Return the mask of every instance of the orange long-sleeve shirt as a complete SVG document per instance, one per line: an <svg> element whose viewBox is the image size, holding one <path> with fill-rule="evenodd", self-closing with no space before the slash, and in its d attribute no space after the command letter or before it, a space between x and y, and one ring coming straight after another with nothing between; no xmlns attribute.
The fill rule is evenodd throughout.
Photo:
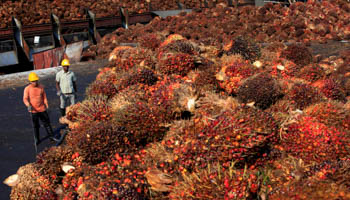
<svg viewBox="0 0 350 200"><path fill-rule="evenodd" d="M46 94L42 85L38 85L37 88L30 84L24 90L23 100L24 104L28 107L30 104L32 107L32 113L43 112L48 108L48 103L47 99Z"/></svg>

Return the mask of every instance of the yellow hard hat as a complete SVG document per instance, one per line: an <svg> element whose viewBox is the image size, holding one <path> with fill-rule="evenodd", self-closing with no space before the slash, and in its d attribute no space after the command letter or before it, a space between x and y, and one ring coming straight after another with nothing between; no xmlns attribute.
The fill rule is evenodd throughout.
<svg viewBox="0 0 350 200"><path fill-rule="evenodd" d="M28 76L28 80L31 82L36 81L40 80L39 79L38 75L34 72L31 72Z"/></svg>
<svg viewBox="0 0 350 200"><path fill-rule="evenodd" d="M70 64L68 59L63 59L61 63L61 66L69 66Z"/></svg>

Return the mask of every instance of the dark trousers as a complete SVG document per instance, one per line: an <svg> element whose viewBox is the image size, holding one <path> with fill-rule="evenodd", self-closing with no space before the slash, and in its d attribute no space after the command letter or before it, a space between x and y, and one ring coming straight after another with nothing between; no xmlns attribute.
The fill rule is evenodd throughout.
<svg viewBox="0 0 350 200"><path fill-rule="evenodd" d="M53 131L51 126L49 117L47 112L45 110L44 112L34 113L32 113L32 118L35 134L35 142L38 144L40 141L39 131L40 127L39 120L41 121L49 137L53 137Z"/></svg>
<svg viewBox="0 0 350 200"><path fill-rule="evenodd" d="M32 117L34 128L38 128L40 127L39 120L42 122L44 127L48 127L52 125L50 125L50 120L47 112L45 110L44 112L32 113Z"/></svg>

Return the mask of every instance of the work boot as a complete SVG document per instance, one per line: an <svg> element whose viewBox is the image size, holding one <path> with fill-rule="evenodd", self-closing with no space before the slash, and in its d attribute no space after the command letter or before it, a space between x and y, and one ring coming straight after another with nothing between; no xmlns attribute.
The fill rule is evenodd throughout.
<svg viewBox="0 0 350 200"><path fill-rule="evenodd" d="M34 139L35 145L39 145L41 142L40 138L39 131L40 128L34 128Z"/></svg>
<svg viewBox="0 0 350 200"><path fill-rule="evenodd" d="M58 142L60 141L59 138L56 138L53 133L52 127L50 126L46 126L48 127L45 127L48 137L53 141Z"/></svg>
<svg viewBox="0 0 350 200"><path fill-rule="evenodd" d="M60 108L60 112L62 117L65 116L66 112L66 110L67 109L63 108L64 109Z"/></svg>

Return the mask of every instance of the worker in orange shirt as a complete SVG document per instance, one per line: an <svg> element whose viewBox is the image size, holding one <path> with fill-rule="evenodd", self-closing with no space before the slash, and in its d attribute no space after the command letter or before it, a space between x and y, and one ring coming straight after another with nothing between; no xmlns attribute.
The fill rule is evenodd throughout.
<svg viewBox="0 0 350 200"><path fill-rule="evenodd" d="M28 75L28 79L30 83L24 90L23 102L27 107L28 111L31 112L34 131L34 135L35 145L37 145L41 142L39 132L40 127L39 120L40 119L46 131L49 138L57 142L60 140L56 138L55 139L54 135L50 122L50 120L47 111L48 107L48 103L47 99L46 94L42 85L38 83L39 78L36 73L32 72Z"/></svg>

